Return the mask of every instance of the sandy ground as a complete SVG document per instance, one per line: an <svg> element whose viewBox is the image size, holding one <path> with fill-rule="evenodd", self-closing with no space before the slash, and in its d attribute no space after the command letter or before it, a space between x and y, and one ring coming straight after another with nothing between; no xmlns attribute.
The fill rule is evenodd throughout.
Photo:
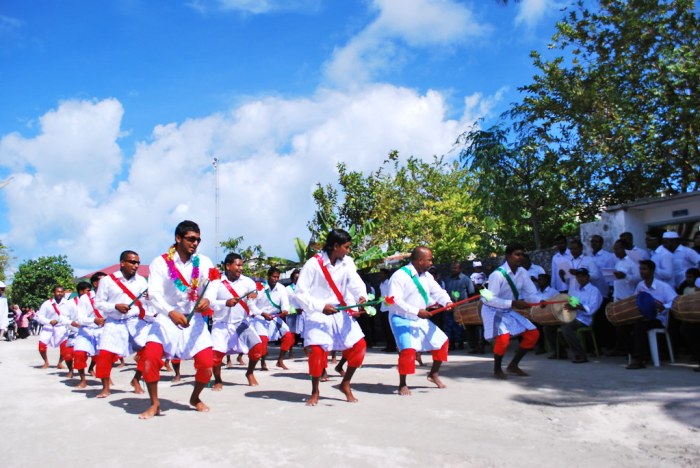
<svg viewBox="0 0 700 468"><path fill-rule="evenodd" d="M64 371L40 368L36 337L14 342L0 342L0 422L0 467L139 466L302 466L307 467L440 466L656 466L700 466L700 373L692 372L688 362L636 371L624 370L624 358L603 358L579 365L528 354L521 366L533 376L500 382L491 378L492 362L489 357L469 356L462 351L452 354L441 372L446 389L437 389L425 379L426 367L408 379L414 394L408 398L397 396L396 356L370 349L363 367L356 374L353 387L360 403L348 404L336 387L341 379L331 371L332 381L322 384L320 405L313 408L303 404L310 390L306 362L299 347L288 371L256 372L260 387L245 386L242 366L222 371L226 384L222 392L203 391L203 400L212 407L210 413L197 413L188 406L193 378L192 363L183 363L183 383L171 384L172 374L164 373L160 391L164 415L144 422L136 416L147 407L147 396L133 394L128 384L134 369L133 363L113 372L115 387L111 398L97 400L98 382L83 390L75 388L77 380L66 380ZM56 364L57 350L49 349L50 362Z"/></svg>

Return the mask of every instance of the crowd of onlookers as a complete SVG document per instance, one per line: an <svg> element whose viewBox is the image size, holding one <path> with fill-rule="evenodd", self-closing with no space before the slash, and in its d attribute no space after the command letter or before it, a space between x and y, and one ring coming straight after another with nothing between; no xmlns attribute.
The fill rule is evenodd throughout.
<svg viewBox="0 0 700 468"><path fill-rule="evenodd" d="M35 318L35 311L29 307L21 307L16 304L8 306L7 300L4 296L5 290L5 284L0 280L0 339L4 339L8 341L12 341L18 338L25 339L31 335L35 335L39 333L41 326Z"/></svg>

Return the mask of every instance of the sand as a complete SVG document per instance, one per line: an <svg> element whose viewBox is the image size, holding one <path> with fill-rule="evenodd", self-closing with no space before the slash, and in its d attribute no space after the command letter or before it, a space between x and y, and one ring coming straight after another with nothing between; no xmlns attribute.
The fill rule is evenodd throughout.
<svg viewBox="0 0 700 468"><path fill-rule="evenodd" d="M131 358L124 369L113 369L114 391L108 399L95 399L100 387L94 378L87 389L76 389L77 379L67 380L64 371L40 368L36 337L0 344L1 467L57 467L226 466L381 467L392 466L579 466L583 467L700 466L700 373L692 372L690 364L662 362L661 367L634 371L624 369L625 358L594 358L586 364L547 360L544 356L527 355L521 365L532 377L512 377L502 382L491 378L491 357L466 355L463 350L451 354L440 375L448 388L439 390L426 380L426 366L408 379L414 395L397 396L396 356L370 349L352 384L359 403L347 403L336 387L341 380L330 367L331 381L321 384L321 400L316 408L304 405L311 387L301 348L295 348L295 358L287 361L290 371L275 370L273 358L269 372L256 372L259 387L245 386L244 369L239 365L223 371L225 386L221 393L206 389L201 397L211 408L210 413L197 413L188 405L193 379L192 363L183 362L183 382L172 384L172 373L164 373L160 388L163 415L143 422L136 416L148 406L147 395L134 395L129 384L135 367ZM56 364L57 350L49 349L51 364ZM276 356L277 349L271 346L271 356Z"/></svg>

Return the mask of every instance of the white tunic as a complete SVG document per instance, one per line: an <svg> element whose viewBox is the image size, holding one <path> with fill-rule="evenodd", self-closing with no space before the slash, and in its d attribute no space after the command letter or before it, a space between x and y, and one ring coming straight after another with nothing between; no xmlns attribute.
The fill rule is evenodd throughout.
<svg viewBox="0 0 700 468"><path fill-rule="evenodd" d="M335 350L340 351L350 348L364 336L356 320L345 311L329 315L322 313L326 304L339 305L339 301L331 288L322 271L317 258L313 257L306 262L300 273L295 297L303 309L304 325L304 342L305 346L314 345L319 345L325 350ZM326 253L321 251L321 260L328 270L334 282L348 305L356 304L360 298L366 298L366 287L357 273L356 267L352 259L347 256L332 265Z"/></svg>
<svg viewBox="0 0 700 468"><path fill-rule="evenodd" d="M495 296L487 302L482 295L483 306L481 312L484 328L484 338L490 340L497 336L507 333L514 335L520 334L527 330L537 329L530 321L520 314L512 310L512 302L515 298L512 290L504 275L499 270L495 270L489 275L488 289ZM539 302L540 297L525 269L519 267L515 273L510 268L506 261L501 267L511 278L518 292L518 298L531 302Z"/></svg>
<svg viewBox="0 0 700 468"><path fill-rule="evenodd" d="M171 311L176 310L188 316L196 303L188 298L189 287L184 291L180 291L170 276L166 261L162 256L158 256L150 263L150 275L148 281L149 296L152 314L156 314L148 336L147 341L163 344L165 358L191 359L200 351L212 346L211 336L206 323L201 314L195 313L192 320L187 328L180 328L172 322L168 315ZM199 267L200 273L197 293L201 294L208 277L209 270L214 267L211 261L207 256L198 254L200 261ZM191 281L194 255L184 264L177 253L174 256L174 264L188 283Z"/></svg>
<svg viewBox="0 0 700 468"><path fill-rule="evenodd" d="M42 325L42 329L39 335L40 342L52 347L58 347L64 341L68 339L69 333L68 326L72 320L71 319L75 314L75 309L73 301L69 300L64 297L58 305L53 298L44 302L40 307L36 315L36 320ZM57 324L53 326L49 323L53 320L57 320ZM57 314L54 308L54 304L58 309L59 313Z"/></svg>
<svg viewBox="0 0 700 468"><path fill-rule="evenodd" d="M248 318L249 314L255 315L260 313L252 300L244 301L248 307L248 312L243 306L241 302L232 307L226 307L226 301L235 296L226 288L227 283L236 293L239 297L257 288L254 280L242 275L232 282L225 278L216 281L210 285L206 292L205 297L209 300L214 313L211 333L213 350L226 354L235 353L248 353L252 347L261 342L259 335L251 326Z"/></svg>
<svg viewBox="0 0 700 468"><path fill-rule="evenodd" d="M109 275L101 278L95 298L95 306L105 318L105 322L98 348L124 357L145 346L153 317L147 312L146 316L143 320L138 318L140 311L137 305L132 305L128 312L124 314L115 309L117 304L129 304L134 300L122 290ZM113 274L136 298L148 287L146 279L137 274L127 280L119 270ZM148 311L148 301L145 295L139 299L144 308Z"/></svg>
<svg viewBox="0 0 700 468"><path fill-rule="evenodd" d="M73 344L75 351L83 351L92 357L97 354L99 340L103 330L104 329L93 322L96 318L95 311L91 299L94 299L95 294L92 290L80 296L78 307L78 317L77 321L80 326L76 337Z"/></svg>
<svg viewBox="0 0 700 468"><path fill-rule="evenodd" d="M287 286L287 292L290 305L290 314L286 318L288 326L293 333L298 334L303 334L303 313L301 312L303 308L298 302L295 297L296 291L296 284L292 283ZM291 310L292 307L295 313Z"/></svg>
<svg viewBox="0 0 700 468"><path fill-rule="evenodd" d="M272 290L269 286L259 293L256 302L257 307L260 309L261 313L267 313L271 315L277 314L284 311L289 312L289 300L286 289L283 285L278 282ZM290 329L282 318L276 317L269 321L266 321L262 324L267 327L266 334L271 342L281 339L286 333L290 332ZM262 316L254 318L265 320Z"/></svg>
<svg viewBox="0 0 700 468"><path fill-rule="evenodd" d="M431 274L427 272L418 275L414 265L408 264L408 274L403 268L393 274L389 281L388 296L393 296L395 304L389 305L389 322L399 350L414 349L419 352L440 349L448 338L431 320L418 317L418 312L434 304L445 305L452 302L446 291L440 287ZM412 277L417 277L427 296L427 303L414 281Z"/></svg>
<svg viewBox="0 0 700 468"><path fill-rule="evenodd" d="M6 298L0 295L0 330L6 330L9 325L9 314L8 303Z"/></svg>

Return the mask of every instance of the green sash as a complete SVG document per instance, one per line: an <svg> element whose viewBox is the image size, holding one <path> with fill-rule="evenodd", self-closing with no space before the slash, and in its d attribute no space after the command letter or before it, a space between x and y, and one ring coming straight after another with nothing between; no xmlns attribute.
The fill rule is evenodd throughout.
<svg viewBox="0 0 700 468"><path fill-rule="evenodd" d="M517 300L519 299L519 294L517 289L513 281L510 276L502 267L498 267L497 270L502 273L502 274L508 282L514 296L514 299Z"/></svg>
<svg viewBox="0 0 700 468"><path fill-rule="evenodd" d="M400 269L410 276L413 281L418 289L426 304L426 306L429 305L429 299L427 294L425 290L421 284L418 279L418 275L413 276L410 270L407 266L405 266Z"/></svg>
<svg viewBox="0 0 700 468"><path fill-rule="evenodd" d="M265 292L266 295L269 301L276 309L281 310L281 306L275 303L272 299L270 293L270 289L266 289Z"/></svg>

